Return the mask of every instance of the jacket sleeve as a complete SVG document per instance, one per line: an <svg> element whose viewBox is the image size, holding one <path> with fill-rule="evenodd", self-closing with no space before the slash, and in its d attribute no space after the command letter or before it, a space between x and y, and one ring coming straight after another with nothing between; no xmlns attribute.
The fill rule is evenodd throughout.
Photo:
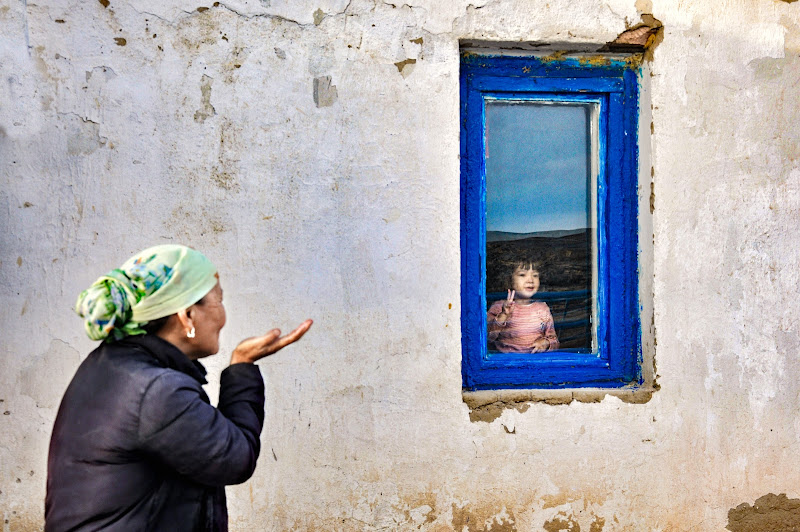
<svg viewBox="0 0 800 532"><path fill-rule="evenodd" d="M260 450L260 437L264 416L264 387L259 368L252 364L235 364L225 369L221 375L219 408L209 405L199 382L179 372L164 372L149 384L142 398L139 420L139 435L141 448L149 455L180 474L205 485L216 486L242 483L252 476Z"/></svg>

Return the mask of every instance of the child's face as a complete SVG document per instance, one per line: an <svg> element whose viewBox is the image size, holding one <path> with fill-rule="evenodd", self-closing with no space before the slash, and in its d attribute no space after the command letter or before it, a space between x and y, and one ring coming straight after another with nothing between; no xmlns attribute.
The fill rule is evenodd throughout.
<svg viewBox="0 0 800 532"><path fill-rule="evenodd" d="M528 268L517 267L512 274L511 288L516 292L515 297L518 298L530 298L538 291L540 284L539 273L537 270Z"/></svg>

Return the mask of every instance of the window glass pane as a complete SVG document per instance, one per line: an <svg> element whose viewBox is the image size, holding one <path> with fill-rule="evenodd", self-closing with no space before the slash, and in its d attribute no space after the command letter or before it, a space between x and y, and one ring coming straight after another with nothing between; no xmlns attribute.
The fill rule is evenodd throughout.
<svg viewBox="0 0 800 532"><path fill-rule="evenodd" d="M486 284L488 343L489 352L535 353L560 349L589 353L597 353L597 319L596 304L597 264L596 205L598 162L598 109L596 103L581 101L535 100L506 100L487 98L485 104L486 228Z"/></svg>

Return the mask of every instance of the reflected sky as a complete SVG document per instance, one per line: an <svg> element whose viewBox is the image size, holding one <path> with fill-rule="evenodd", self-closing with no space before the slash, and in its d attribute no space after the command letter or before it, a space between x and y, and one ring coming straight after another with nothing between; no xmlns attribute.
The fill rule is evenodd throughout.
<svg viewBox="0 0 800 532"><path fill-rule="evenodd" d="M589 105L498 102L489 100L486 106L486 141L487 231L501 231L519 233L580 229L589 227L589 150L590 142Z"/></svg>

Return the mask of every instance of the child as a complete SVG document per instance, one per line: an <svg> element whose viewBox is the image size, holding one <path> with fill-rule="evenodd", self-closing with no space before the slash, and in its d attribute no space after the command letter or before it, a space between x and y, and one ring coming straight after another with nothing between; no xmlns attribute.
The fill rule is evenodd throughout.
<svg viewBox="0 0 800 532"><path fill-rule="evenodd" d="M547 303L531 299L539 289L540 283L538 267L531 259L515 263L511 273L507 299L497 301L489 308L487 317L489 348L502 352L529 353L539 353L559 349L559 342L555 332L553 319Z"/></svg>

